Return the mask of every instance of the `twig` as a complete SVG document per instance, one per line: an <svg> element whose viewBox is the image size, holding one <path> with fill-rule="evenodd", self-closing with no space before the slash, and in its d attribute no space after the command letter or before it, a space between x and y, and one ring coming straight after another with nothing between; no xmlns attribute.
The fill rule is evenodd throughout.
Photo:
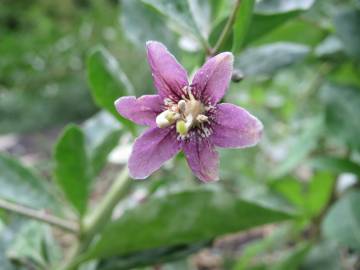
<svg viewBox="0 0 360 270"><path fill-rule="evenodd" d="M76 270L86 257L82 256L85 250L86 250L97 233L99 233L108 222L111 218L112 213L115 207L121 199L127 195L132 182L128 178L128 171L125 167L122 172L118 176L113 183L104 197L99 203L90 215L85 219L82 227L81 236L78 243L76 248L74 249L67 262L61 268L61 270Z"/></svg>
<svg viewBox="0 0 360 270"><path fill-rule="evenodd" d="M77 224L74 222L62 219L58 217L52 215L42 210L37 210L24 206L17 204L1 199L0 200L0 208L1 208L8 211L40 221L57 227L61 229L72 233L77 234L79 229Z"/></svg>
<svg viewBox="0 0 360 270"><path fill-rule="evenodd" d="M212 50L212 54L215 54L221 47L226 40L227 37L235 20L237 12L240 6L241 0L236 0L234 7L231 14L230 15L227 22L218 39L213 49Z"/></svg>

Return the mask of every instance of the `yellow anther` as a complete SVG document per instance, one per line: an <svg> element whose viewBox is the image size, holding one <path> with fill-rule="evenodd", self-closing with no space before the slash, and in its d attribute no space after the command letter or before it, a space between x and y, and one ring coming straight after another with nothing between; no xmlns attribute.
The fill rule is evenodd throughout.
<svg viewBox="0 0 360 270"><path fill-rule="evenodd" d="M185 121L181 120L179 120L178 122L177 120L176 127L176 131L181 135L186 135L188 131L186 126Z"/></svg>

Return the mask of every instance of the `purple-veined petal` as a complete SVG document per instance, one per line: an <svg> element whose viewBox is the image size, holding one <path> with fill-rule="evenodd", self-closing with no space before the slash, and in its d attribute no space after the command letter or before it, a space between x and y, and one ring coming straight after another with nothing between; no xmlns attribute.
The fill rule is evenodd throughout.
<svg viewBox="0 0 360 270"><path fill-rule="evenodd" d="M162 110L163 102L162 98L158 95L145 95L138 98L132 96L128 96L122 97L115 101L115 106L119 114L128 119L140 125L144 125L156 127L156 117Z"/></svg>
<svg viewBox="0 0 360 270"><path fill-rule="evenodd" d="M205 64L197 71L192 82L193 90L196 97L200 98L203 102L208 103L214 105L219 102L226 92L230 82L232 74L233 68L233 57L232 53L228 52L224 52L217 55L207 60Z"/></svg>
<svg viewBox="0 0 360 270"><path fill-rule="evenodd" d="M155 87L158 91L159 95L164 98L169 97L176 101L180 98L182 93L181 90L184 86L188 85L187 72L176 59L167 49L162 43L154 41L149 41L146 43L147 51L147 56L149 64L151 69Z"/></svg>
<svg viewBox="0 0 360 270"><path fill-rule="evenodd" d="M183 150L185 154L188 163L195 176L199 178L202 182L210 182L219 180L218 172L219 160L218 154L213 144L209 140L197 138L196 137L192 140L190 140L183 143Z"/></svg>
<svg viewBox="0 0 360 270"><path fill-rule="evenodd" d="M227 103L217 104L214 122L212 124L213 133L211 136L211 141L217 146L227 148L243 148L252 146L258 143L261 137L263 126L259 120L244 109L235 105Z"/></svg>
<svg viewBox="0 0 360 270"><path fill-rule="evenodd" d="M136 179L142 179L146 178L155 171L159 169L161 165L175 155L180 149L180 145L176 138L177 137L174 127L170 128L151 128L146 131L139 137L135 141L128 163L130 176Z"/></svg>

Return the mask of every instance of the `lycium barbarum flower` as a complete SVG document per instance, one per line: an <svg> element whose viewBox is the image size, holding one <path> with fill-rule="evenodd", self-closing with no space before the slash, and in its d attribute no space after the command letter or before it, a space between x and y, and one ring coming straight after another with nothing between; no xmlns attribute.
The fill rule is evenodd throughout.
<svg viewBox="0 0 360 270"><path fill-rule="evenodd" d="M261 122L244 109L229 103L218 103L224 95L228 87L231 78L233 67L233 55L229 52L221 53L209 59L195 74L191 84L189 84L186 70L179 64L175 58L162 43L150 41L146 44L148 61L150 65L155 85L158 95L145 95L138 98L131 96L119 98L115 103L118 112L124 117L131 120L140 125L146 125L151 127L135 141L128 164L130 176L136 179L144 179L161 167L162 164L171 158L181 150L184 151L187 161L193 172L199 179L206 182L218 180L218 170L219 158L215 147L234 148L242 148L255 145L260 139L263 127Z"/></svg>

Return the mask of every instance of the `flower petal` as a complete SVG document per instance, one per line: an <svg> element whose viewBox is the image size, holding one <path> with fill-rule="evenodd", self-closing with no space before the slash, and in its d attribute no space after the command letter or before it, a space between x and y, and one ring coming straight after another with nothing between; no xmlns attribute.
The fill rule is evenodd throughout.
<svg viewBox="0 0 360 270"><path fill-rule="evenodd" d="M188 85L187 74L186 70L181 66L176 59L167 49L163 44L155 41L150 41L146 43L147 49L147 56L149 64L151 68L152 74L154 80L154 84L157 90L159 95L164 98L169 97L176 101L180 98L182 93L181 90L184 86Z"/></svg>
<svg viewBox="0 0 360 270"><path fill-rule="evenodd" d="M150 128L143 134L135 140L130 158L128 163L130 176L136 179L142 179L146 178L155 171L159 169L161 165L172 157L180 150L180 146L176 138L176 133L174 128L166 128L162 129L158 128Z"/></svg>
<svg viewBox="0 0 360 270"><path fill-rule="evenodd" d="M206 103L210 103L214 105L218 103L224 95L229 85L231 79L233 67L233 57L232 53L228 52L224 52L217 55L209 59L196 73L193 80L192 85L194 90L194 95L199 98Z"/></svg>
<svg viewBox="0 0 360 270"><path fill-rule="evenodd" d="M194 174L202 181L206 182L210 182L215 181L219 179L218 173L219 159L218 154L213 144L209 140L196 138L195 140L190 140L183 143L183 150L185 154L188 163Z"/></svg>
<svg viewBox="0 0 360 270"><path fill-rule="evenodd" d="M235 105L227 103L222 103L217 106L217 108L214 121L212 125L213 131L211 138L211 140L216 146L228 148L243 148L252 146L258 143L261 137L263 126L259 120L244 109Z"/></svg>
<svg viewBox="0 0 360 270"><path fill-rule="evenodd" d="M162 110L163 102L162 98L158 95L145 95L138 98L132 96L128 96L122 97L115 101L115 106L119 114L128 119L140 125L145 125L155 127L156 125L156 117Z"/></svg>

